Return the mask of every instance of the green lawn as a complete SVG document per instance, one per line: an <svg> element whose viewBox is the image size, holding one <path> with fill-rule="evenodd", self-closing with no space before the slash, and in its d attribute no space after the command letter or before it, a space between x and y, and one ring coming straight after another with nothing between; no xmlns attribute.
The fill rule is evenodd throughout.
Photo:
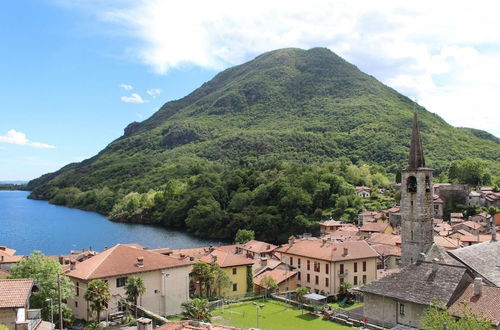
<svg viewBox="0 0 500 330"><path fill-rule="evenodd" d="M326 321L317 316L309 314L291 306L286 304L274 301L265 301L267 302L258 301L258 305L263 304L264 306L259 312L259 328L265 330L302 330L311 329L324 330L322 329L335 330L352 329L352 328L340 325L330 321ZM253 302L250 302L224 308L224 312L220 309L213 312L212 323L224 324L247 329L253 327L257 327L256 306L251 303Z"/></svg>
<svg viewBox="0 0 500 330"><path fill-rule="evenodd" d="M331 303L329 304L332 308L336 309L347 310L345 311L350 310L363 306L363 303L357 302L353 304L354 305L343 307L339 307L338 303Z"/></svg>

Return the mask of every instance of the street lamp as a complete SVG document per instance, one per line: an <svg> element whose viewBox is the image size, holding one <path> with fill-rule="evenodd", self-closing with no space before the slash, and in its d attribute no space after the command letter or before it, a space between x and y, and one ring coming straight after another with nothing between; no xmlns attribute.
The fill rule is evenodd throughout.
<svg viewBox="0 0 500 330"><path fill-rule="evenodd" d="M263 308L266 305L262 304L258 304L255 302L252 303L256 306L256 313L257 321L256 328L259 328L259 310Z"/></svg>
<svg viewBox="0 0 500 330"><path fill-rule="evenodd" d="M50 313L51 325L51 329L55 328L54 327L53 318L53 302L51 298L48 298L44 301L49 302L50 302Z"/></svg>

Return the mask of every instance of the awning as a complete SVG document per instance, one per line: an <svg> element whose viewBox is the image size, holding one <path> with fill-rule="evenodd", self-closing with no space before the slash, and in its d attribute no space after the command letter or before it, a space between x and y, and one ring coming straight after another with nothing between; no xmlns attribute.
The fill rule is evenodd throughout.
<svg viewBox="0 0 500 330"><path fill-rule="evenodd" d="M312 300L319 301L326 299L328 297L318 294L314 293L311 293L304 295L304 299L305 298Z"/></svg>

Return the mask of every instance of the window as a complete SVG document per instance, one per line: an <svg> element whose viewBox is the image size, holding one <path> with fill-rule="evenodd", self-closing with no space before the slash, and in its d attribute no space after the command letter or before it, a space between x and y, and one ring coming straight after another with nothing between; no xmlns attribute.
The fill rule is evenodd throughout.
<svg viewBox="0 0 500 330"><path fill-rule="evenodd" d="M399 305L399 314L403 316L405 315L405 305L401 303Z"/></svg>
<svg viewBox="0 0 500 330"><path fill-rule="evenodd" d="M76 285L75 292L76 290L75 295L78 296L79 296L80 289L79 284L79 282L76 282Z"/></svg>
<svg viewBox="0 0 500 330"><path fill-rule="evenodd" d="M232 287L232 291L237 291L237 283L233 283Z"/></svg>
<svg viewBox="0 0 500 330"><path fill-rule="evenodd" d="M329 287L329 280L327 277L325 280L325 286L328 287Z"/></svg>
<svg viewBox="0 0 500 330"><path fill-rule="evenodd" d="M425 182L426 192L430 192L431 191L431 187L430 180L429 176L426 176L425 178Z"/></svg>
<svg viewBox="0 0 500 330"><path fill-rule="evenodd" d="M309 284L310 280L310 274L307 274L307 279L306 280Z"/></svg>
<svg viewBox="0 0 500 330"><path fill-rule="evenodd" d="M417 191L417 181L415 177L416 176L409 176L407 180L407 192L412 193L416 193Z"/></svg>
<svg viewBox="0 0 500 330"><path fill-rule="evenodd" d="M353 281L353 285L357 285L358 283L358 277L356 276L354 276Z"/></svg>
<svg viewBox="0 0 500 330"><path fill-rule="evenodd" d="M78 301L75 301L75 307L78 308Z"/></svg>
<svg viewBox="0 0 500 330"><path fill-rule="evenodd" d="M314 262L314 271L316 272L320 272L320 263L318 262Z"/></svg>
<svg viewBox="0 0 500 330"><path fill-rule="evenodd" d="M413 232L413 230L411 230L410 235L411 236L410 240L413 241L414 237Z"/></svg>
<svg viewBox="0 0 500 330"><path fill-rule="evenodd" d="M310 270L310 260L307 260L307 270Z"/></svg>
<svg viewBox="0 0 500 330"><path fill-rule="evenodd" d="M290 257L290 265L293 266L293 257Z"/></svg>
<svg viewBox="0 0 500 330"><path fill-rule="evenodd" d="M363 272L367 271L366 270L366 261L363 261Z"/></svg>
<svg viewBox="0 0 500 330"><path fill-rule="evenodd" d="M327 264L325 266L325 270L326 274L329 274L329 266L331 265Z"/></svg>
<svg viewBox="0 0 500 330"><path fill-rule="evenodd" d="M237 268L232 268L232 274L235 275L237 274Z"/></svg>
<svg viewBox="0 0 500 330"><path fill-rule="evenodd" d="M357 267L358 269L357 264L357 262L355 262L354 265L354 272L357 272L358 271Z"/></svg>
<svg viewBox="0 0 500 330"><path fill-rule="evenodd" d="M315 277L315 284L318 285L319 285L319 277L317 274Z"/></svg>
<svg viewBox="0 0 500 330"><path fill-rule="evenodd" d="M344 264L340 264L339 268L340 266L339 272L340 274L344 274Z"/></svg>
<svg viewBox="0 0 500 330"><path fill-rule="evenodd" d="M302 259L298 258L298 268L301 268L301 260Z"/></svg>
<svg viewBox="0 0 500 330"><path fill-rule="evenodd" d="M116 281L116 287L121 287L125 286L127 278L128 277L120 277L122 278L117 278Z"/></svg>
<svg viewBox="0 0 500 330"><path fill-rule="evenodd" d="M301 272L298 272L298 276L297 274L298 278L299 282L301 279Z"/></svg>
<svg viewBox="0 0 500 330"><path fill-rule="evenodd" d="M367 276L365 275L364 274L362 280L364 285L365 284L367 283Z"/></svg>

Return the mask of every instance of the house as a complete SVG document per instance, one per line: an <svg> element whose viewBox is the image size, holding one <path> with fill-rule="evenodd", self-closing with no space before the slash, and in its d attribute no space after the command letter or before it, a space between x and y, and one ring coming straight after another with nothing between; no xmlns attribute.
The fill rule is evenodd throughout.
<svg viewBox="0 0 500 330"><path fill-rule="evenodd" d="M433 194L433 218L442 219L443 219L443 210L444 202L437 194Z"/></svg>
<svg viewBox="0 0 500 330"><path fill-rule="evenodd" d="M252 240L247 243L236 245L236 254L244 254L250 258L260 258L265 257L270 258L275 250L278 246L261 241L256 240Z"/></svg>
<svg viewBox="0 0 500 330"><path fill-rule="evenodd" d="M307 238L297 239L292 235L287 243L281 246L275 251L280 255L280 259L293 269L297 270L297 282L298 286L306 287L312 291L318 293L322 291L330 295L338 294L340 285L344 282L349 282L355 286L365 283L368 283L376 279L376 273L377 261L379 256L377 252L370 247L366 241L356 241L334 242L325 238L320 239L316 238Z"/></svg>
<svg viewBox="0 0 500 330"><path fill-rule="evenodd" d="M485 232L486 228L483 224L470 221L464 221L464 222L452 226L453 230L458 230L462 229L465 230L471 234L477 235L478 234Z"/></svg>
<svg viewBox="0 0 500 330"><path fill-rule="evenodd" d="M248 278L253 278L252 270L252 266L254 262L254 259L246 257L242 255L232 253L215 248L213 251L198 260L210 264L217 263L226 274L231 282L230 286L226 288L222 288L219 294L224 297L239 297L244 295L249 291L253 291L253 282L248 283Z"/></svg>
<svg viewBox="0 0 500 330"><path fill-rule="evenodd" d="M478 243L487 242L491 240L491 235L484 234L482 235L474 235L468 234L470 235L464 235L459 238L463 246L470 246Z"/></svg>
<svg viewBox="0 0 500 330"><path fill-rule="evenodd" d="M479 189L476 191L471 191L468 196L467 205L470 206L477 207L484 206L485 204L485 196Z"/></svg>
<svg viewBox="0 0 500 330"><path fill-rule="evenodd" d="M463 213L459 212L461 213L450 213L450 218L453 218L464 219L464 217Z"/></svg>
<svg viewBox="0 0 500 330"><path fill-rule="evenodd" d="M379 244L395 246L401 247L401 236L397 235L381 233L373 233L367 240L368 243L372 245L375 244Z"/></svg>
<svg viewBox="0 0 500 330"><path fill-rule="evenodd" d="M363 313L370 323L380 324L386 327L393 327L397 325L420 327L420 318L431 303L436 300L441 300L447 307L455 302L456 297L472 282L472 275L465 267L424 261L420 261L411 264L397 272L386 276L363 286L357 290L363 294L365 303Z"/></svg>
<svg viewBox="0 0 500 330"><path fill-rule="evenodd" d="M499 207L500 209L500 192L496 192L490 187L481 187L481 193L484 194L484 202L485 200L484 206L490 206Z"/></svg>
<svg viewBox="0 0 500 330"><path fill-rule="evenodd" d="M0 279L0 324L4 325L10 330L20 330L51 329L50 323L41 321L41 309L29 309L29 302L32 291L40 290L32 279Z"/></svg>
<svg viewBox="0 0 500 330"><path fill-rule="evenodd" d="M328 220L321 223L320 224L320 233L322 234L326 234L335 232L337 230L342 227L342 222L334 220Z"/></svg>
<svg viewBox="0 0 500 330"><path fill-rule="evenodd" d="M16 250L9 248L6 246L0 246L0 269L8 271L18 262L23 258L25 257L21 255L15 255Z"/></svg>
<svg viewBox="0 0 500 330"><path fill-rule="evenodd" d="M364 211L359 214L358 215L358 225L362 225L368 222L377 222L386 220L386 216L383 212L379 211Z"/></svg>
<svg viewBox="0 0 500 330"><path fill-rule="evenodd" d="M370 195L371 189L371 188L363 186L357 186L355 187L356 193L357 195L363 198L370 198L371 194Z"/></svg>
<svg viewBox="0 0 500 330"><path fill-rule="evenodd" d="M379 255L379 260L377 264L377 269L395 269L399 268L400 261L401 257L401 247L396 245L376 244L372 244L371 246Z"/></svg>
<svg viewBox="0 0 500 330"><path fill-rule="evenodd" d="M475 278L473 283L469 284L467 287L449 308L449 312L456 317L460 317L464 316L464 310L467 310L472 313L483 317L490 320L493 328L500 329L500 309L498 303L498 299L500 296L500 288L492 286L484 285L482 282L482 278Z"/></svg>
<svg viewBox="0 0 500 330"><path fill-rule="evenodd" d="M500 287L500 272L498 267L500 259L500 242L493 240L476 244L459 249L448 251L450 255L463 264L474 274L474 277L481 277L486 284Z"/></svg>
<svg viewBox="0 0 500 330"><path fill-rule="evenodd" d="M107 280L112 297L108 304L108 308L102 313L103 317L121 309L120 300L126 298L125 286L128 276L137 276L142 279L147 290L140 298L138 304L143 308L160 315L169 315L181 313L181 304L189 299L189 275L193 263L139 248L119 244L79 263L71 262L71 268L67 275L75 286L75 297L68 299L68 305L73 311L76 318L90 320L94 318L93 313L90 309L90 304L84 298L89 282L95 279Z"/></svg>
<svg viewBox="0 0 500 330"><path fill-rule="evenodd" d="M480 223L487 225L490 225L491 215L485 212L483 212L478 214L470 216L469 216L468 220L473 222Z"/></svg>
<svg viewBox="0 0 500 330"><path fill-rule="evenodd" d="M253 281L254 285L254 292L259 293L259 294L269 288L263 286L262 279L268 276L274 279L274 280L278 286L277 292L281 292L294 291L297 287L297 276L298 272L293 270L285 269L281 269L277 268L277 269L267 271L262 273L255 277Z"/></svg>
<svg viewBox="0 0 500 330"><path fill-rule="evenodd" d="M365 238L367 238L372 234L377 233L392 234L393 230L392 226L388 223L387 222L383 222L381 223L365 223L360 229L360 235Z"/></svg>

